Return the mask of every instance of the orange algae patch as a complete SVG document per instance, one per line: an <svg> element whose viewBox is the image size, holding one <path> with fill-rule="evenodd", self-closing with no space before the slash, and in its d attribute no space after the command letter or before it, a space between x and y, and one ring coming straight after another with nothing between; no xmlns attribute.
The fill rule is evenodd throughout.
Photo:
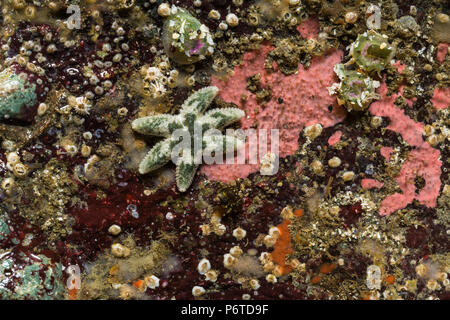
<svg viewBox="0 0 450 320"><path fill-rule="evenodd" d="M321 276L315 276L311 279L311 283L314 284L318 284L321 280Z"/></svg>
<svg viewBox="0 0 450 320"><path fill-rule="evenodd" d="M78 289L74 288L72 289L68 289L68 292L69 300L77 300Z"/></svg>
<svg viewBox="0 0 450 320"><path fill-rule="evenodd" d="M388 275L385 279L387 283L392 285L395 281L395 276L393 275Z"/></svg>
<svg viewBox="0 0 450 320"><path fill-rule="evenodd" d="M280 235L277 240L274 246L274 250L271 253L272 258L275 263L280 266L282 275L287 274L292 271L292 267L286 263L286 257L293 253L293 248L291 240L291 236L289 231L290 219L285 219L281 224L276 227L280 230ZM296 217L300 217L304 214L302 209L298 209L293 212Z"/></svg>
<svg viewBox="0 0 450 320"><path fill-rule="evenodd" d="M324 274L328 274L335 270L337 266L335 263L325 263L321 265L320 269L320 273Z"/></svg>
<svg viewBox="0 0 450 320"><path fill-rule="evenodd" d="M144 291L145 289L145 282L142 280L137 280L133 282L133 286L139 290L140 291Z"/></svg>
<svg viewBox="0 0 450 320"><path fill-rule="evenodd" d="M272 258L275 263L281 267L281 272L283 275L287 274L292 271L292 267L286 263L286 256L293 253L293 249L292 245L289 231L288 227L291 221L288 220L284 220L281 224L277 226L280 231L280 235L275 243L273 252L271 254Z"/></svg>
<svg viewBox="0 0 450 320"><path fill-rule="evenodd" d="M303 214L303 209L297 209L294 211L294 215L297 217L301 217Z"/></svg>

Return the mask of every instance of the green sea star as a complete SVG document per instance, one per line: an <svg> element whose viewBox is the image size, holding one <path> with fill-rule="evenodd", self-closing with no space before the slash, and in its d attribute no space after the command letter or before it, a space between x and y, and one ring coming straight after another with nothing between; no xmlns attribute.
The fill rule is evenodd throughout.
<svg viewBox="0 0 450 320"><path fill-rule="evenodd" d="M178 189L182 192L186 191L192 182L201 159L201 155L224 150L228 151L235 150L243 145L244 141L233 135L223 135L216 132L244 117L244 111L237 108L217 108L205 112L217 94L219 88L211 86L196 91L184 101L180 113L176 115L163 114L139 118L132 122L132 128L141 134L166 137L165 139L155 144L141 162L139 166L139 173L145 174L163 166L172 159L173 150L179 157L176 166L176 181ZM211 133L215 129L216 133Z"/></svg>

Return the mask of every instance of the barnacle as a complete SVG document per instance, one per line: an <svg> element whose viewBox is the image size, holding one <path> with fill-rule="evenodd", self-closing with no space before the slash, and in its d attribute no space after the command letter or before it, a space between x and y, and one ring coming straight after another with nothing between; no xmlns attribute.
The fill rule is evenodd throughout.
<svg viewBox="0 0 450 320"><path fill-rule="evenodd" d="M234 150L242 145L243 141L235 136L212 133L210 129L221 129L244 116L244 112L237 108L214 109L205 112L219 90L215 87L207 87L194 92L183 104L180 114L176 115L163 114L139 118L132 122L132 128L141 134L166 137L165 139L154 145L139 165L139 173L145 174L161 167L173 158L174 151L178 152L176 179L178 188L182 193L190 186L198 166L198 158L201 152L213 152ZM192 146L190 142L201 138L201 141L197 141L200 146L197 150L195 141Z"/></svg>
<svg viewBox="0 0 450 320"><path fill-rule="evenodd" d="M151 83L149 88L153 98L159 98L163 96L166 92L167 91L163 84L161 84L161 82L156 81L152 83Z"/></svg>
<svg viewBox="0 0 450 320"><path fill-rule="evenodd" d="M89 114L89 113L91 109L92 105L87 98L82 96L78 97L71 96L68 98L68 102L75 112L82 115Z"/></svg>

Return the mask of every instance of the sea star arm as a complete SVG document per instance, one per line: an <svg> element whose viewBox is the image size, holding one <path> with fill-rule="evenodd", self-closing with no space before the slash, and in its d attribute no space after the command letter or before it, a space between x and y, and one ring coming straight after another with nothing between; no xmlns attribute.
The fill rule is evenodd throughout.
<svg viewBox="0 0 450 320"><path fill-rule="evenodd" d="M176 181L178 189L182 192L185 192L191 184L192 182L198 167L198 165L193 162L191 157L189 161L188 159L181 158L181 159L176 168Z"/></svg>
<svg viewBox="0 0 450 320"><path fill-rule="evenodd" d="M140 174L145 174L149 172L157 169L165 165L171 158L171 143L169 137L157 143L153 147L147 154L141 162L139 166L139 170Z"/></svg>
<svg viewBox="0 0 450 320"><path fill-rule="evenodd" d="M174 130L178 129L183 127L183 126L179 117L174 115L160 114L162 115L157 115L139 118L132 122L132 129L142 134L148 135L159 136L163 136L167 137L171 135Z"/></svg>
<svg viewBox="0 0 450 320"><path fill-rule="evenodd" d="M218 88L214 86L210 86L201 89L197 91L187 98L184 102L182 106L182 114L202 114L208 107L216 96L218 92Z"/></svg>
<svg viewBox="0 0 450 320"><path fill-rule="evenodd" d="M203 140L204 154L210 154L214 151L224 153L232 152L240 148L244 145L245 141L235 136L231 135L213 134L215 135L204 135Z"/></svg>
<svg viewBox="0 0 450 320"><path fill-rule="evenodd" d="M209 127L204 129L214 128L222 129L232 123L237 121L245 115L245 113L243 110L236 108L225 108L221 109L217 108L209 111L204 114L199 120L203 125L207 126Z"/></svg>

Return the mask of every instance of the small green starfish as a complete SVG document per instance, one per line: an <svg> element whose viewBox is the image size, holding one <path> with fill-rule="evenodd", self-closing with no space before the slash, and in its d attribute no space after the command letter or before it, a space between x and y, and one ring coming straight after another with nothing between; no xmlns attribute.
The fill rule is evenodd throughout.
<svg viewBox="0 0 450 320"><path fill-rule="evenodd" d="M179 156L176 163L176 181L178 188L181 192L185 192L192 182L201 159L201 155L206 152L227 151L235 150L243 145L244 141L236 136L213 133L210 129L216 129L220 130L243 117L245 112L237 108L217 108L204 113L217 94L219 88L211 86L199 90L195 92L184 101L179 115L170 115L164 114L139 118L132 122L132 128L141 134L166 137L165 139L154 145L139 165L139 173L145 174L163 166L172 159L173 150Z"/></svg>

